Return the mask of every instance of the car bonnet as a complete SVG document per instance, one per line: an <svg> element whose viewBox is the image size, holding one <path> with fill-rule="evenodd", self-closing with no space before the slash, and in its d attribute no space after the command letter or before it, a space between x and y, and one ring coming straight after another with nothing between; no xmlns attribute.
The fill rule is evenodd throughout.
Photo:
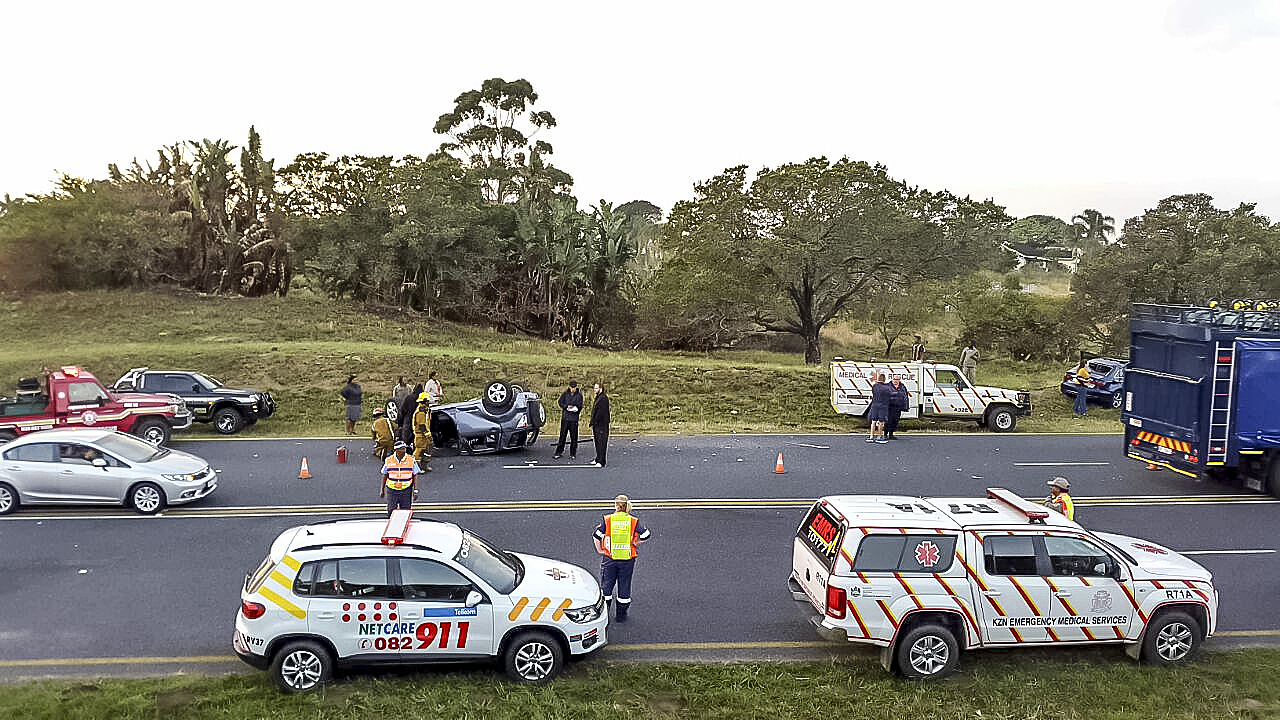
<svg viewBox="0 0 1280 720"><path fill-rule="evenodd" d="M553 607L561 599L571 600L569 607L577 607L594 603L600 596L599 585L594 577L584 569L569 563L521 553L513 553L523 562L526 572L523 580L510 594L514 596L541 596L551 598Z"/></svg>
<svg viewBox="0 0 1280 720"><path fill-rule="evenodd" d="M1115 534L1098 532L1094 535L1114 545L1127 553L1138 562L1139 573L1163 578L1208 581L1212 579L1210 571L1195 561L1171 549L1146 540Z"/></svg>

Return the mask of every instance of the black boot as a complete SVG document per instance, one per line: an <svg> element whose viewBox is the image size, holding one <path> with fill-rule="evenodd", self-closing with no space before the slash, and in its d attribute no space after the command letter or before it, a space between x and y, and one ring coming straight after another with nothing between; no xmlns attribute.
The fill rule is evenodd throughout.
<svg viewBox="0 0 1280 720"><path fill-rule="evenodd" d="M616 617L617 622L621 623L626 622L630 603L625 603L619 602Z"/></svg>

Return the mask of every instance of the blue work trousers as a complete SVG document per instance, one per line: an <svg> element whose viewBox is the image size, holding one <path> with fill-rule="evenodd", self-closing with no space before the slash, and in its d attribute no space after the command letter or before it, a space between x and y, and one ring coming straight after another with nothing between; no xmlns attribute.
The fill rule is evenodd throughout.
<svg viewBox="0 0 1280 720"><path fill-rule="evenodd" d="M634 569L635 559L615 560L605 556L602 560L601 581L601 589L607 602L612 601L615 582L617 587L617 599L620 604L629 604L631 600L631 586Z"/></svg>

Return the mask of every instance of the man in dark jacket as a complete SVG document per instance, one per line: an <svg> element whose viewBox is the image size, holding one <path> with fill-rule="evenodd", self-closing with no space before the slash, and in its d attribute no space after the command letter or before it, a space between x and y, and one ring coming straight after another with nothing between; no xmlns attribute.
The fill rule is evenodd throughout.
<svg viewBox="0 0 1280 720"><path fill-rule="evenodd" d="M597 467L602 467L606 465L610 417L610 404L604 386L597 382L593 388L596 394L589 423L592 430L596 456L591 464Z"/></svg>
<svg viewBox="0 0 1280 720"><path fill-rule="evenodd" d="M413 443L414 430L412 426L412 419L418 405L418 398L424 391L424 386L419 382L403 400L398 408L397 425L397 437L409 444Z"/></svg>
<svg viewBox="0 0 1280 720"><path fill-rule="evenodd" d="M889 440L896 440L896 432L899 422L901 413L910 406L910 400L908 390L896 374L892 379L890 384L893 394L890 399L888 409L888 416L885 427L885 437Z"/></svg>
<svg viewBox="0 0 1280 720"><path fill-rule="evenodd" d="M578 444L578 437L580 414L583 401L583 396L576 381L569 381L568 387L561 395L558 402L561 412L561 419L559 439L555 452L554 458L558 459L562 457L567 435L570 440L570 458L575 460Z"/></svg>

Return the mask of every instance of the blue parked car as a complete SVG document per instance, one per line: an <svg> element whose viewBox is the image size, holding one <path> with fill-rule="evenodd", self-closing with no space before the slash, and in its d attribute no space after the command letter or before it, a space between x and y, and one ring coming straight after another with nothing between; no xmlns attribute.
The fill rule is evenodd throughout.
<svg viewBox="0 0 1280 720"><path fill-rule="evenodd" d="M1097 358L1086 361L1090 377L1086 387L1087 401L1117 409L1122 407L1124 399L1123 388L1124 372L1128 364L1127 360L1112 358ZM1075 365L1065 374L1059 389L1064 395L1074 398L1081 386L1075 382L1076 371L1080 365Z"/></svg>

